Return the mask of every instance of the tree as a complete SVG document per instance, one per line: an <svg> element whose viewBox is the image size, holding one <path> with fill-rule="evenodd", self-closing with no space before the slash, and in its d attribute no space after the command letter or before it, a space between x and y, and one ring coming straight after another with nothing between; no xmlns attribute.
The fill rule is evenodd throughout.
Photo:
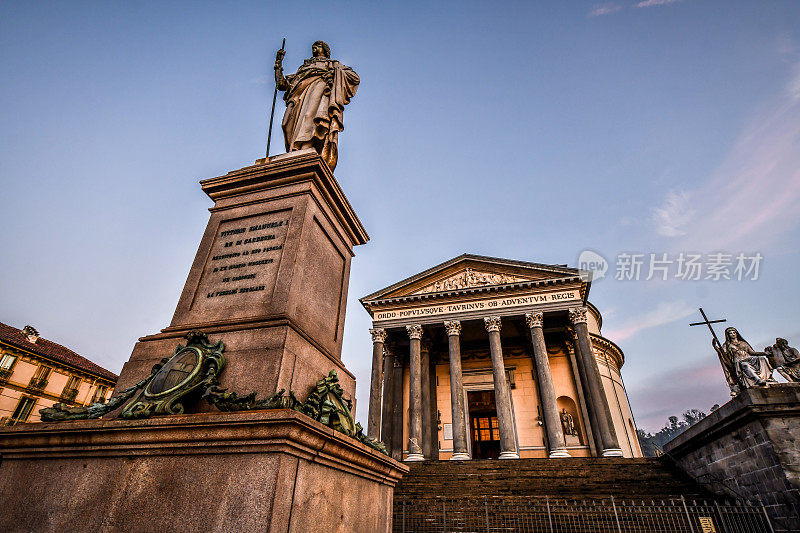
<svg viewBox="0 0 800 533"><path fill-rule="evenodd" d="M649 433L641 429L637 429L637 435L642 452L645 456L655 456L660 455L663 445L670 441L681 433L707 416L706 414L697 409L688 409L681 416L682 420L677 416L670 416L665 426L655 434ZM715 405L712 409L712 411L719 407Z"/></svg>

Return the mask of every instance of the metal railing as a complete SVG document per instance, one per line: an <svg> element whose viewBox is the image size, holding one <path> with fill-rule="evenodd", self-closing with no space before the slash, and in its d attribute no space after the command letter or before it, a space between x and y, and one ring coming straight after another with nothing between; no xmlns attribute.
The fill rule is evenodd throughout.
<svg viewBox="0 0 800 533"><path fill-rule="evenodd" d="M598 500L567 500L544 497L510 497L404 499L395 502L393 512L393 533L400 533L502 533L691 533L713 532L726 533L775 533L763 506L746 503L728 503L688 501L684 499L660 500L617 500L613 498Z"/></svg>
<svg viewBox="0 0 800 533"><path fill-rule="evenodd" d="M47 385L49 381L45 378L41 378L33 377L26 388L33 390L43 390Z"/></svg>
<svg viewBox="0 0 800 533"><path fill-rule="evenodd" d="M74 401L77 396L78 392L78 388L65 388L62 392L60 398L63 400L71 402Z"/></svg>

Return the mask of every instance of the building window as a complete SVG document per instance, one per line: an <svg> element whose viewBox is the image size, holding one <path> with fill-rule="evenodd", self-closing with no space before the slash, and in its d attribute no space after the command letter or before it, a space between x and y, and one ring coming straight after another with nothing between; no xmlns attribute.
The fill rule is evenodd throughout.
<svg viewBox="0 0 800 533"><path fill-rule="evenodd" d="M93 396L91 403L105 403L105 396L108 390L108 386L98 385L98 386Z"/></svg>
<svg viewBox="0 0 800 533"><path fill-rule="evenodd" d="M39 390L43 390L47 385L52 368L44 365L40 365L37 369L28 386L31 389Z"/></svg>
<svg viewBox="0 0 800 533"><path fill-rule="evenodd" d="M16 356L9 354L3 354L0 360L0 370L11 370L16 360Z"/></svg>
<svg viewBox="0 0 800 533"><path fill-rule="evenodd" d="M61 398L66 401L74 401L77 395L79 386L81 382L81 378L77 376L72 376L69 380L63 391L62 390Z"/></svg>
<svg viewBox="0 0 800 533"><path fill-rule="evenodd" d="M0 381L4 381L8 379L12 372L12 368L16 360L16 356L8 354L3 354L0 360Z"/></svg>
<svg viewBox="0 0 800 533"><path fill-rule="evenodd" d="M34 398L23 396L14 411L10 421L8 425L13 425L17 423L23 423L27 421L36 403L36 398Z"/></svg>
<svg viewBox="0 0 800 533"><path fill-rule="evenodd" d="M473 440L478 441L483 441L500 440L498 420L497 417L474 417Z"/></svg>

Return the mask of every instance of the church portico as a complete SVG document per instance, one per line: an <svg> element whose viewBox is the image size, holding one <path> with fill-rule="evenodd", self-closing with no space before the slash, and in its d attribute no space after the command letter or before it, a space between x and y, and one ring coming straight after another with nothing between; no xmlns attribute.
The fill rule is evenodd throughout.
<svg viewBox="0 0 800 533"><path fill-rule="evenodd" d="M641 456L635 441L635 430L619 372L623 360L621 349L600 335L601 314L586 301L589 286L573 268L464 255L360 300L373 317L373 365L369 420L369 435L382 440L395 458L409 461L588 456ZM603 371L598 370L599 355L603 358ZM625 446L623 451L618 443L620 433Z"/></svg>

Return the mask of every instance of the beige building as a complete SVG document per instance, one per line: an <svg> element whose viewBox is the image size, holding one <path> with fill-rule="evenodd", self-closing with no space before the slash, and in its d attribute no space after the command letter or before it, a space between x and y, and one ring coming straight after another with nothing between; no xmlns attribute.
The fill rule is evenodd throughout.
<svg viewBox="0 0 800 533"><path fill-rule="evenodd" d="M367 434L382 439L395 458L406 460L444 459L604 456L641 457L634 423L620 371L625 359L620 348L601 334L602 318L599 310L587 301L591 284L582 278L578 269L465 254L360 299L372 317L373 363Z"/></svg>
<svg viewBox="0 0 800 533"><path fill-rule="evenodd" d="M40 421L39 410L59 402L74 406L106 401L112 394L117 379L116 375L61 345L41 337L34 327L27 326L21 330L0 322L0 425L12 425L20 423Z"/></svg>

